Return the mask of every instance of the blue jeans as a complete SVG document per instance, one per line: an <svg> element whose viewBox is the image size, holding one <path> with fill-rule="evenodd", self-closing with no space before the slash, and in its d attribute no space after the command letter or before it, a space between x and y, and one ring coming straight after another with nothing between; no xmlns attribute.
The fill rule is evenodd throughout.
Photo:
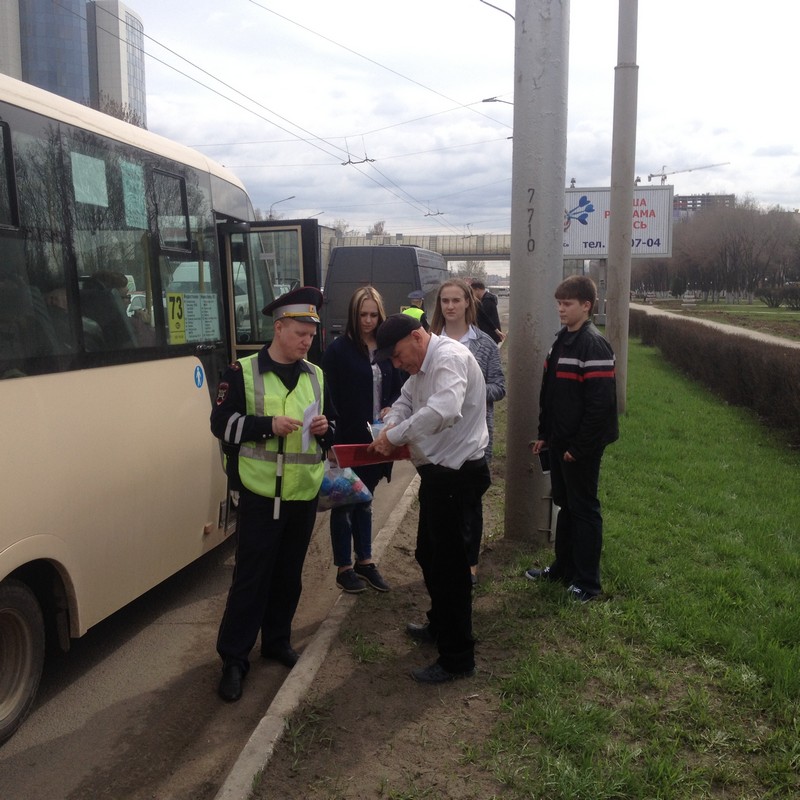
<svg viewBox="0 0 800 800"><path fill-rule="evenodd" d="M352 565L352 553L355 549L356 560L361 561L371 560L372 556L371 540L372 536L372 503L368 502L335 508L331 510L330 523L330 530L334 562L337 567Z"/></svg>

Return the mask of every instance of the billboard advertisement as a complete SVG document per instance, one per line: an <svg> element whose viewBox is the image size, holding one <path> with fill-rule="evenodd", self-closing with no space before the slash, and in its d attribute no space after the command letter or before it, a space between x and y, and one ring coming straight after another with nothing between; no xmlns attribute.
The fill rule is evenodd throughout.
<svg viewBox="0 0 800 800"><path fill-rule="evenodd" d="M608 257L608 247L611 188L571 188L566 190L564 225L564 258L580 258L602 259ZM652 257L672 257L673 186L657 186L659 187L635 188L631 219L631 254L633 258Z"/></svg>

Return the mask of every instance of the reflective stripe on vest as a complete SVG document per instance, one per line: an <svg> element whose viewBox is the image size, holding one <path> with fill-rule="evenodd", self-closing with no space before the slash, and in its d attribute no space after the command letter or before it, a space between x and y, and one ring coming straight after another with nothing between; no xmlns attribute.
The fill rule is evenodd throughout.
<svg viewBox="0 0 800 800"><path fill-rule="evenodd" d="M258 355L240 359L245 387L247 413L260 416L276 416L287 415L301 420L305 409L314 401L321 410L323 394L321 369L305 361L296 388L290 393L274 372L260 373L258 369ZM315 436L310 436L309 450L302 451L302 428L284 437L283 472L281 495L284 500L309 500L317 496L323 475L322 453ZM239 453L239 476L245 487L262 496L275 497L275 491L279 436L267 439L242 443Z"/></svg>

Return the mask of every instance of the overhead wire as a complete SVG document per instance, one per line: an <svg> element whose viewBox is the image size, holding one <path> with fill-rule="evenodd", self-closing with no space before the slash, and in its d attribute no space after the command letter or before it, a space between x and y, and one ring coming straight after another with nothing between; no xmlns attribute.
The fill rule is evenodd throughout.
<svg viewBox="0 0 800 800"><path fill-rule="evenodd" d="M152 59L248 112L273 125L291 136L315 147L333 158L339 157L316 144L315 141L326 141L264 105L257 100L250 97L234 87L178 53L171 48L142 31L143 37L213 80L269 113L309 135L310 139L303 138L274 121L263 116L180 69L149 52L142 50L142 54ZM76 16L80 16L77 12L63 5L57 0L50 0L53 4ZM116 32L100 27L103 32L121 41L121 37ZM123 19L104 7L103 11L123 23ZM343 151L335 145L330 145L336 149Z"/></svg>
<svg viewBox="0 0 800 800"><path fill-rule="evenodd" d="M142 32L143 37L172 55L251 103L306 134L308 137L301 136L272 119L268 118L148 51L141 49L141 53L236 106L283 131L295 139L310 145L334 159L338 156L316 143L323 142L333 149L348 156L348 162L365 178L421 213L427 209L426 205L417 199L378 169L374 170L406 197L401 197L393 190L349 161L349 152L326 139L315 134L287 118L236 88L148 34ZM338 46L438 95L452 102L459 103L447 96L370 59L260 4L250 0L254 5ZM50 0L54 5L73 15L81 17L78 13L56 0ZM104 33L121 40L117 32L100 27ZM123 23L122 18L105 8L106 13ZM456 229L449 223L436 219L435 221L445 227ZM489 115L475 112L495 122ZM470 108L462 104L457 105L461 108Z"/></svg>
<svg viewBox="0 0 800 800"><path fill-rule="evenodd" d="M460 103L456 100L446 95L375 60L314 30L271 9L256 0L247 0L253 5L286 21L319 38L395 75L443 98L451 102L457 103L462 108L470 110L483 117L499 124L504 124L485 113Z"/></svg>
<svg viewBox="0 0 800 800"><path fill-rule="evenodd" d="M428 119L462 109L475 104L470 104L462 105L460 104L451 108L396 123L367 131L359 134L354 134L342 137L338 136L329 136L322 139L325 141L331 141L340 138L346 139L366 136ZM240 146L270 144L281 144L296 140L296 138L288 140L284 139L276 140L259 140L243 142L226 142L194 144L189 146L197 148L210 147ZM502 123L498 123L506 126L512 128Z"/></svg>
<svg viewBox="0 0 800 800"><path fill-rule="evenodd" d="M460 149L498 142L507 140L507 137L502 137L497 139L483 140L476 142L471 142L426 150L383 156L379 156L374 159L369 159L369 161L379 161L379 162L445 151L448 150ZM254 164L228 165L230 169L239 168L260 168L294 166L298 167L307 166L337 166L333 164L327 164L320 163L316 164L302 164L286 165Z"/></svg>

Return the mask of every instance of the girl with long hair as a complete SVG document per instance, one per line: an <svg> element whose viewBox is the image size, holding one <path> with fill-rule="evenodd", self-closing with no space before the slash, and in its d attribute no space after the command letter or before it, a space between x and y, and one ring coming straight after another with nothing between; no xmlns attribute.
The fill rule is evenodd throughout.
<svg viewBox="0 0 800 800"><path fill-rule="evenodd" d="M356 289L350 300L345 332L326 348L322 360L326 391L331 402L335 424L334 444L369 443L372 439L368 425L379 421L399 395L402 383L401 374L388 359L372 365L373 355L377 347L376 330L386 317L381 294L370 285ZM361 503L331 509L330 528L334 562L337 567L336 583L344 592L357 593L364 591L368 585L379 591L389 591L390 587L384 580L372 558L372 503ZM357 467L355 472L372 493L382 478L391 479L391 463Z"/></svg>

